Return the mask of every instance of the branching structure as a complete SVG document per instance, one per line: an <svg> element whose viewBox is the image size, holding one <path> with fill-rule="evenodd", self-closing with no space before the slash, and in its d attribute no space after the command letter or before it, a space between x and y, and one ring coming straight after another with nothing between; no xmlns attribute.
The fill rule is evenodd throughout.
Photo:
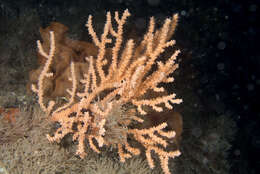
<svg viewBox="0 0 260 174"><path fill-rule="evenodd" d="M162 112L165 108L172 109L172 104L178 104L183 101L180 99L176 99L174 94L165 95L165 90L160 84L173 82L174 78L169 76L179 67L175 60L180 51L176 50L166 61L158 61L158 59L165 49L174 45L175 41L170 39L174 32L177 24L178 15L173 15L173 17L166 19L161 29L155 30L155 21L153 17L150 20L149 28L140 45L135 46L133 39L123 42L123 27L130 14L126 9L120 18L117 11L114 17L116 25L116 30L112 22L112 18L110 12L107 13L106 20L103 33L99 39L92 25L92 16L89 16L86 26L92 38L94 43L99 48L98 55L87 57L88 69L84 77L80 82L84 86L83 91L78 92L76 82L74 63L71 61L71 87L68 91L71 96L67 104L57 107L54 101L45 102L43 98L43 91L44 79L49 78L53 75L50 68L55 51L55 33L50 32L50 48L48 53L43 49L40 42L38 42L39 53L47 59L38 80L38 84L32 86L32 90L38 95L38 101L41 107L48 115L51 120L60 124L53 136L47 135L49 142L59 142L66 134L73 134L73 140L78 142L77 153L82 158L86 155L85 144L87 141L91 149L100 154L100 148L104 146L111 146L117 148L121 163L131 156L140 154L140 148L133 146L126 138L131 137L143 146L149 166L153 169L154 165L151 152L153 152L159 156L160 162L164 173L169 174L168 162L169 158L173 158L180 155L180 151L166 151L169 144L168 140L174 138L176 132L172 131L166 131L167 123L163 123L152 128L139 129L130 125L142 124L144 120L140 115L149 115L145 108L150 107L153 111ZM160 97L149 98L145 94L149 91L161 94ZM112 52L111 56L107 56L108 44L112 46Z"/></svg>

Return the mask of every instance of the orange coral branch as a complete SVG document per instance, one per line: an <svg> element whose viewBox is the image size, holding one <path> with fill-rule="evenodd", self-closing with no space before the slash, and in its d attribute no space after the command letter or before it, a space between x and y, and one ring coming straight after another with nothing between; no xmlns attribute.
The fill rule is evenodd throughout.
<svg viewBox="0 0 260 174"><path fill-rule="evenodd" d="M92 16L90 15L86 25L94 43L98 48L97 54L86 58L87 68L84 72L83 79L77 79L75 73L75 66L72 60L71 63L71 88L68 92L70 96L69 102L61 106L56 106L56 110L53 109L55 104L52 100L46 105L43 101L44 88L43 87L43 80L53 75L50 69L55 51L55 42L54 33L50 31L50 49L48 55L43 49L39 41L38 46L40 54L47 59L39 76L37 85L32 86L33 91L38 94L38 101L42 109L49 114L52 121L59 122L61 126L56 131L53 136L47 135L48 140L59 142L66 134L73 133L73 141L78 141L78 146L76 154L82 158L86 155L85 148L85 140L88 140L89 147L95 152L100 153L99 147L108 146L117 147L121 163L134 155L139 155L142 151L136 147L132 147L129 141L129 137L138 142L145 148L146 157L150 167L154 168L154 163L150 152L153 151L159 156L161 166L165 174L169 174L168 162L169 158L173 158L180 155L180 151L167 151L166 149L169 145L169 139L175 138L175 131L165 131L167 124L165 122L153 127L140 129L133 129L132 125L142 124L146 120L139 117L139 113L147 116L144 106L150 106L153 111L160 112L164 111L165 107L169 109L173 108L172 104L178 104L182 102L182 99L177 99L175 94L166 94L153 97L146 95L147 91L152 89L156 93L160 94L166 90L158 84L173 82L173 77L168 76L179 67L174 61L180 52L179 50L175 51L172 55L163 62L156 59L168 48L175 44L175 40L169 40L173 34L177 25L178 15L173 15L173 17L166 19L161 29L155 31L155 19L151 17L148 31L140 45L135 48L133 39L127 40L125 48L122 47L123 41L123 28L130 13L126 9L120 18L116 11L114 19L118 27L113 29L111 15L108 11L103 33L99 39L92 25ZM108 42L113 44L111 57L106 55L108 48L105 47ZM77 80L83 84L81 90L77 92Z"/></svg>

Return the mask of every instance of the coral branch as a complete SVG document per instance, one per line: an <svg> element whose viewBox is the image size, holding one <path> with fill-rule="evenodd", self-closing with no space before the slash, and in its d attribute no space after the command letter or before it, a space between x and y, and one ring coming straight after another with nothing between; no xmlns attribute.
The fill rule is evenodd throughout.
<svg viewBox="0 0 260 174"><path fill-rule="evenodd" d="M121 163L134 155L138 155L142 152L138 147L134 147L132 141L137 141L145 150L146 157L150 168L154 168L154 162L152 158L151 151L155 152L158 156L160 160L160 164L165 174L169 174L168 162L169 158L173 158L180 155L179 150L171 151L167 151L170 142L175 136L175 131L166 131L167 123L164 122L158 125L147 128L140 128L139 126L144 124L145 120L139 115L149 115L145 107L148 106L153 110L157 112L162 112L165 108L173 109L172 104L178 104L182 102L182 99L176 99L175 93L167 94L161 84L173 82L174 78L170 76L178 67L175 61L180 51L178 50L174 51L171 57L165 58L164 61L157 61L167 47L171 47L175 44L175 40L169 40L172 36L175 30L178 19L178 14L166 19L161 29L155 30L155 19L151 17L148 30L140 44L135 46L134 40L130 39L124 43L123 36L123 28L130 13L126 9L121 17L115 12L114 20L117 25L112 25L112 20L110 12L107 13L106 20L103 33L99 39L92 25L92 16L90 15L86 25L94 43L98 49L97 54L88 57L81 63L87 65L81 79L76 74L76 63L70 59L70 74L68 78L72 88L67 89L69 96L69 101L65 104L61 106L50 100L46 106L43 101L44 88L43 87L45 79L49 78L54 74L49 70L54 61L55 47L55 42L54 33L50 31L50 47L48 55L39 41L37 41L40 54L47 59L38 78L37 88L34 84L31 89L38 95L38 101L42 109L49 115L51 120L60 124L53 136L47 135L49 142L60 142L62 138L68 134L73 134L73 140L78 142L76 154L82 158L86 155L85 148L85 143L87 140L91 149L97 153L101 152L100 147L106 146L117 147ZM149 90L159 95L153 97L147 94ZM107 42L111 44L112 50L107 47ZM106 55L109 51L112 55ZM123 43L127 44L123 48Z"/></svg>

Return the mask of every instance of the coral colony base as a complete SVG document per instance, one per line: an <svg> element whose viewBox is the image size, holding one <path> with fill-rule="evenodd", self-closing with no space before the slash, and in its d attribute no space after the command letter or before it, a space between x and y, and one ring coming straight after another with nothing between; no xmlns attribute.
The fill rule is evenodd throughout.
<svg viewBox="0 0 260 174"><path fill-rule="evenodd" d="M38 95L38 101L42 110L47 114L48 118L54 122L59 123L59 126L53 135L47 135L49 142L60 142L66 135L71 134L73 141L77 142L77 150L76 154L83 158L86 156L85 144L86 140L91 149L100 154L100 149L105 146L117 148L121 163L135 155L139 155L143 148L150 168L154 168L153 151L159 158L161 167L165 174L171 174L168 165L169 158L174 158L182 153L178 150L169 150L170 141L176 137L176 132L172 130L166 130L167 123L165 122L155 126L144 128L138 125L145 124L145 117L149 117L149 111L163 112L169 109L173 109L172 104L178 104L183 101L180 99L176 99L174 93L168 95L162 84L173 82L174 78L170 76L179 66L175 62L176 58L180 52L179 50L174 51L170 57L161 61L158 60L165 51L166 48L171 47L175 44L175 40L170 40L175 30L178 19L178 14L173 15L172 18L167 18L160 29L155 30L155 19L151 17L148 30L140 44L135 46L134 40L130 39L124 42L123 37L123 28L130 13L126 9L120 18L118 12L115 12L114 20L116 25L112 24L112 18L110 12L107 13L103 33L99 39L92 25L92 15L89 16L86 26L98 51L96 55L85 57L83 61L85 66L83 78L80 79L77 70L78 64L72 60L69 63L70 74L69 77L70 84L67 90L69 97L68 102L61 106L52 100L48 101L47 97L45 97L45 86L49 80L55 78L55 67L58 62L54 59L57 50L55 32L49 31L49 47L43 47L45 43L37 42L40 55L44 57L44 63L40 70L37 83L33 84L31 90ZM143 147L139 148L133 140Z"/></svg>

